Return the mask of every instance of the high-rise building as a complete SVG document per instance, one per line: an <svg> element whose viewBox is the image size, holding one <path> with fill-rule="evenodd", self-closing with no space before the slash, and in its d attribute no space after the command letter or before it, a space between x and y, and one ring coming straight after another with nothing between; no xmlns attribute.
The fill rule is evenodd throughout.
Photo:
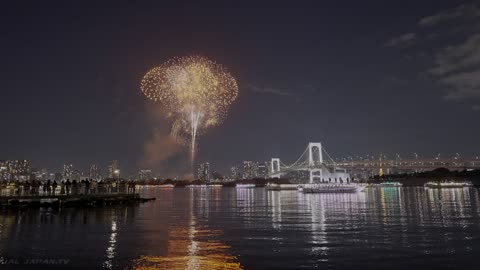
<svg viewBox="0 0 480 270"><path fill-rule="evenodd" d="M100 166L96 164L92 164L90 167L89 176L90 179L97 180L101 180L100 167Z"/></svg>
<svg viewBox="0 0 480 270"><path fill-rule="evenodd" d="M15 165L14 164L15 171L15 175L23 176L28 175L30 175L31 169L31 164L29 160L16 160L14 161Z"/></svg>
<svg viewBox="0 0 480 270"><path fill-rule="evenodd" d="M205 181L210 181L211 179L210 169L210 165L209 162L205 162L198 165L197 172L197 179Z"/></svg>
<svg viewBox="0 0 480 270"><path fill-rule="evenodd" d="M258 172L257 177L263 178L267 178L268 176L268 166L267 162L259 162L258 165Z"/></svg>
<svg viewBox="0 0 480 270"><path fill-rule="evenodd" d="M254 169L253 162L251 161L244 161L243 164L243 171L242 178L245 179L250 179L254 177L253 172L254 174Z"/></svg>
<svg viewBox="0 0 480 270"><path fill-rule="evenodd" d="M230 169L230 178L236 180L240 179L241 178L241 174L239 169L238 166L232 166Z"/></svg>
<svg viewBox="0 0 480 270"><path fill-rule="evenodd" d="M219 172L217 171L213 171L211 175L211 180L218 181L222 181L224 179L223 175Z"/></svg>
<svg viewBox="0 0 480 270"><path fill-rule="evenodd" d="M143 169L144 170L139 170L138 175L138 179L141 180L148 180L152 178L152 174L151 170Z"/></svg>
<svg viewBox="0 0 480 270"><path fill-rule="evenodd" d="M30 179L31 171L31 164L29 160L7 160L3 161L0 161L0 178L3 179L8 180L12 179L21 180L26 180Z"/></svg>
<svg viewBox="0 0 480 270"><path fill-rule="evenodd" d="M63 167L63 179L71 179L73 174L74 169L73 164L65 164Z"/></svg>
<svg viewBox="0 0 480 270"><path fill-rule="evenodd" d="M46 180L50 179L53 180L53 178L48 177L50 176L47 169L46 168L42 168L41 170L41 174L43 179Z"/></svg>
<svg viewBox="0 0 480 270"><path fill-rule="evenodd" d="M6 180L10 179L10 173L8 169L8 165L7 161L1 160L0 163L0 180Z"/></svg>
<svg viewBox="0 0 480 270"><path fill-rule="evenodd" d="M117 160L113 160L112 164L108 166L108 177L111 178L120 178L120 168L119 164Z"/></svg>
<svg viewBox="0 0 480 270"><path fill-rule="evenodd" d="M83 175L83 174L80 170L76 169L74 169L72 173L71 179L76 180L78 181L82 179Z"/></svg>
<svg viewBox="0 0 480 270"><path fill-rule="evenodd" d="M44 168L40 170L32 168L31 171L31 173L35 180L36 180L44 181L48 179L49 175L47 169Z"/></svg>

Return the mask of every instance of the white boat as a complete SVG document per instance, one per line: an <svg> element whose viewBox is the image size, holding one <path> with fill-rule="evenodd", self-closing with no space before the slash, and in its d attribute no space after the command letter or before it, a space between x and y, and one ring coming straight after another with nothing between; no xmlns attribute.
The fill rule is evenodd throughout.
<svg viewBox="0 0 480 270"><path fill-rule="evenodd" d="M211 184L206 186L209 186L207 187L214 188L219 188L224 187L220 184Z"/></svg>
<svg viewBox="0 0 480 270"><path fill-rule="evenodd" d="M398 182L384 182L380 183L374 184L374 186L379 187L402 187L403 185L402 183Z"/></svg>
<svg viewBox="0 0 480 270"><path fill-rule="evenodd" d="M188 184L190 185L186 185L185 187L194 188L207 188L207 185L205 184L197 185L199 184Z"/></svg>
<svg viewBox="0 0 480 270"><path fill-rule="evenodd" d="M255 184L236 184L236 188L254 188L256 187Z"/></svg>
<svg viewBox="0 0 480 270"><path fill-rule="evenodd" d="M176 187L172 184L161 184L163 185L158 185L159 188L172 188Z"/></svg>
<svg viewBox="0 0 480 270"><path fill-rule="evenodd" d="M297 190L299 186L298 184L275 184L269 183L264 187L268 190L277 190L275 191L284 190Z"/></svg>
<svg viewBox="0 0 480 270"><path fill-rule="evenodd" d="M364 191L362 190L366 187L361 185L353 184L335 184L328 183L324 184L309 184L302 186L299 190L304 193L354 193Z"/></svg>
<svg viewBox="0 0 480 270"><path fill-rule="evenodd" d="M427 188L460 188L469 187L473 186L471 182L465 181L459 182L449 181L445 182L433 181L432 182L428 182L424 184L424 187Z"/></svg>

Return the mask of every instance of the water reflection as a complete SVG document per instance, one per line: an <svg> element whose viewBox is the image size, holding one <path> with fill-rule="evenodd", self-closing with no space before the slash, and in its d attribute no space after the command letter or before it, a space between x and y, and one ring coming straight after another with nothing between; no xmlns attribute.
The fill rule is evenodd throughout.
<svg viewBox="0 0 480 270"><path fill-rule="evenodd" d="M158 256L144 255L133 261L133 269L189 269L193 270L202 269L242 269L242 268L236 257L230 254L230 247L216 238L222 235L222 231L209 229L198 223L198 214L202 218L209 218L209 213L212 208L217 209L220 205L219 200L221 189L193 188L189 190L188 207L188 222L183 225L177 224L169 229L167 249L167 254Z"/></svg>
<svg viewBox="0 0 480 270"><path fill-rule="evenodd" d="M115 256L116 239L117 235L117 226L116 221L112 220L111 228L111 232L109 242L108 249L107 247L106 254L107 259L104 263L103 266L108 269L113 269L113 260Z"/></svg>
<svg viewBox="0 0 480 270"><path fill-rule="evenodd" d="M244 269L343 268L382 268L401 269L412 266L422 266L427 269L442 267L447 268L475 262L480 251L480 197L478 189L433 189L402 187L369 188L362 194L305 194L294 191L268 191L262 188L246 189L225 188L213 189L203 188L142 189L146 197L157 197L156 201L135 206L80 209L67 208L56 210L49 209L12 211L3 211L0 215L0 258L71 258L71 264L57 269Z"/></svg>
<svg viewBox="0 0 480 270"><path fill-rule="evenodd" d="M326 212L324 202L319 194L303 194L299 193L299 195L302 199L306 201L307 208L311 213L311 230L312 236L311 244L312 242L311 253L314 255L322 257L321 261L328 261L328 244L326 228Z"/></svg>

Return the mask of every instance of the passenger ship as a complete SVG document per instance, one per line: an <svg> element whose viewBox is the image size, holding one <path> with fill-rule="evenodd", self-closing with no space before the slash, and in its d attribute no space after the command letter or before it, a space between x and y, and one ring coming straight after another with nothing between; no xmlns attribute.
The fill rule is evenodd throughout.
<svg viewBox="0 0 480 270"><path fill-rule="evenodd" d="M300 191L304 193L354 193L364 191L362 190L366 187L356 184L337 184L327 183L323 184L319 183L320 184L307 184L300 187L299 188Z"/></svg>

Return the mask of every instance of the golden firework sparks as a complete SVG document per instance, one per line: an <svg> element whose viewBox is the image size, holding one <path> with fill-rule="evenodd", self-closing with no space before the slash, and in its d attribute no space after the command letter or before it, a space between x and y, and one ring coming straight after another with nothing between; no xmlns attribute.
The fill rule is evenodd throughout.
<svg viewBox="0 0 480 270"><path fill-rule="evenodd" d="M171 134L181 142L189 142L191 150L191 159L192 165L195 155L196 142L200 134L204 132L207 128L221 124L226 117L228 108L236 98L238 94L238 87L235 79L220 65L204 57L195 56L184 57L171 59L160 66L152 69L146 73L141 82L141 89L146 97L161 104L167 113L167 117L173 121Z"/></svg>

